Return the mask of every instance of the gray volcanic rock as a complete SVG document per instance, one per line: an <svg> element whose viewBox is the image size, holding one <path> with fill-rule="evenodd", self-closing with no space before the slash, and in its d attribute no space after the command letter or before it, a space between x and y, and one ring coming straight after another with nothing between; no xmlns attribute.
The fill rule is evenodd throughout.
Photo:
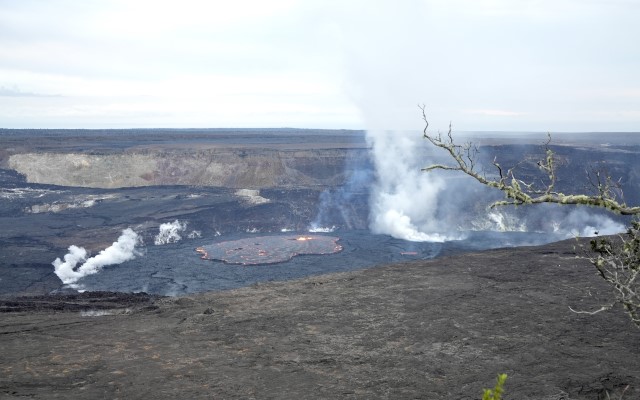
<svg viewBox="0 0 640 400"><path fill-rule="evenodd" d="M589 316L572 313L568 306L589 311L606 300L608 290L586 262L575 258L574 240L538 247L494 250L279 283L267 283L241 289L180 298L143 299L124 297L120 306L113 296L98 295L92 308L91 297L70 300L71 307L41 307L29 312L29 299L19 299L22 306L3 314L0 324L0 393L2 398L266 398L291 399L310 398L479 399L483 387L492 387L497 373L507 372L506 399L571 399L640 398L640 333L620 310ZM52 305L66 303L63 297L50 297Z"/></svg>
<svg viewBox="0 0 640 400"><path fill-rule="evenodd" d="M0 168L8 168L23 174L29 183L35 183L108 189L160 185L189 185L240 188L326 187L343 184L349 168L345 169L348 158L350 163L363 168L368 162L367 145L362 131L277 129L195 129L89 130L0 130Z"/></svg>
<svg viewBox="0 0 640 400"><path fill-rule="evenodd" d="M335 186L344 183L345 166L348 153L350 157L366 158L366 150L324 149L300 150L296 151L219 149L179 151L173 150L134 152L129 151L117 154L54 153L44 152L15 154L8 157L8 167L26 176L28 182L35 183L98 188L113 188L161 185L183 185L214 186L234 188L301 187L318 187Z"/></svg>

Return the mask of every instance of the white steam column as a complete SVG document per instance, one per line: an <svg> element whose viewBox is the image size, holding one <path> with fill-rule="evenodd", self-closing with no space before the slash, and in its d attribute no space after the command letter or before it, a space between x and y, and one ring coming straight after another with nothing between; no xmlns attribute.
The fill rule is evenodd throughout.
<svg viewBox="0 0 640 400"><path fill-rule="evenodd" d="M441 233L441 229L436 222L436 215L438 195L444 184L443 180L433 174L424 174L420 168L428 161L419 150L424 148L424 140L419 132L371 131L367 131L367 141L371 148L375 168L376 180L370 197L370 228L374 233L387 234L395 238L413 241L422 241L441 242L451 239L446 235Z"/></svg>
<svg viewBox="0 0 640 400"><path fill-rule="evenodd" d="M110 246L102 251L97 255L87 259L87 252L84 248L73 245L69 247L69 252L64 257L64 262L59 258L53 261L54 271L64 284L74 288L78 288L77 281L86 276L95 274L101 271L104 266L118 264L134 259L139 253L135 247L141 243L141 239L137 233L128 227L122 233L120 237ZM76 267L79 263L83 263L77 269Z"/></svg>

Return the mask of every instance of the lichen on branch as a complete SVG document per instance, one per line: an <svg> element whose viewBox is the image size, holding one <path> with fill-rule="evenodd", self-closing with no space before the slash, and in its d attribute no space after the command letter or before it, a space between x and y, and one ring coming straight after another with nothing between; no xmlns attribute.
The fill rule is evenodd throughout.
<svg viewBox="0 0 640 400"><path fill-rule="evenodd" d="M499 177L492 179L477 171L476 166L477 162L478 148L471 141L459 146L453 141L451 123L445 137L440 133L433 135L427 132L429 124L426 115L424 106L420 106L425 126L422 136L435 146L444 149L451 157L455 161L454 165L435 164L421 169L425 171L441 170L456 171L461 171L486 186L498 189L504 193L507 200L495 202L490 205L491 208L499 206L551 203L566 205L582 205L598 207L623 215L635 215L640 214L640 207L630 207L618 198L611 179L598 180L597 185L598 192L594 195L578 195L566 194L555 191L556 173L555 153L549 148L550 138L545 145L545 159L538 162L538 167L546 174L548 181L542 188L537 188L531 183L524 182L516 177L514 167L505 170L494 158L493 165Z"/></svg>
<svg viewBox="0 0 640 400"><path fill-rule="evenodd" d="M440 133L433 135L427 131L429 125L425 111L425 106L420 106L425 124L423 135L431 144L446 151L453 160L454 165L436 164L421 169L425 171L441 170L452 171L461 171L486 186L502 191L507 199L492 203L489 207L550 203L564 205L583 205L601 208L622 215L640 215L640 207L629 207L622 199L621 190L608 174L596 170L587 176L596 194L566 194L556 191L557 169L555 153L548 147L551 140L550 134L545 145L545 158L536 163L546 177L546 181L540 186L516 178L516 166L506 169L494 159L492 164L496 172L496 178L489 178L483 173L478 172L477 166L478 147L469 141L460 146L453 141L451 123L445 137ZM595 266L600 276L612 287L612 302L594 311L571 311L591 315L610 309L617 304L621 305L635 325L640 329L640 221L634 220L625 235L620 235L617 240L609 238L598 238L591 241L591 254L585 257Z"/></svg>

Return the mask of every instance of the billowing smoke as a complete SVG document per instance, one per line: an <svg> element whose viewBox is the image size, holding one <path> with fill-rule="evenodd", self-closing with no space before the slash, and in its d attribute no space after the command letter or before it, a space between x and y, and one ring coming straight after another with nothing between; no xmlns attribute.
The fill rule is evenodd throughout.
<svg viewBox="0 0 640 400"><path fill-rule="evenodd" d="M443 241L459 238L464 230L480 230L510 232L540 232L553 233L556 238L585 237L616 234L625 231L625 226L601 210L548 204L518 208L508 207L490 210L475 205L480 204L489 205L492 197L500 194L459 173L424 173L420 168L434 163L433 155L425 148L427 144L420 134L369 130L367 135L372 151L376 180L372 190L370 202L370 227L372 231L411 241Z"/></svg>
<svg viewBox="0 0 640 400"><path fill-rule="evenodd" d="M135 247L141 243L141 238L136 232L127 227L122 233L120 237L110 246L102 251L97 255L87 259L87 252L84 248L73 245L69 247L69 252L64 257L64 262L59 257L53 263L55 273L65 285L76 287L76 282L80 279L86 276L95 274L101 271L104 266L119 264L134 259L139 253ZM76 266L80 263L83 263L78 267Z"/></svg>
<svg viewBox="0 0 640 400"><path fill-rule="evenodd" d="M415 132L380 131L368 130L367 139L371 147L376 176L376 180L370 198L370 229L375 233L388 234L396 238L412 241L426 241L441 242L451 238L446 234L448 228L439 224L435 218L438 205L438 195L444 186L444 181L436 175L422 172L421 168L427 159L424 155L424 139Z"/></svg>
<svg viewBox="0 0 640 400"><path fill-rule="evenodd" d="M487 227L498 230L524 230L523 223L503 218L502 214L476 208L474 204L491 204L491 195L475 196L481 183L459 180L460 174L421 173L420 168L430 164L432 160L424 150L420 133L424 125L416 105L426 103L431 126L445 130L451 120L457 130L530 130L563 129L558 125L544 125L524 113L541 93L511 96L518 91L509 82L517 82L494 63L509 52L491 45L478 52L479 48L491 42L491 30L476 29L480 26L493 26L513 19L495 18L507 10L514 19L527 19L526 15L499 5L490 7L482 4L472 13L475 2L467 2L461 7L451 7L442 2L390 2L370 7L364 2L356 2L345 8L346 12L326 15L327 20L338 27L337 44L343 47L345 72L344 86L352 101L358 108L366 128L375 166L376 182L372 190L370 205L370 227L372 231L410 240L445 240L456 228L469 224L466 220L482 215ZM580 211L575 215L565 208L556 220L562 232L586 233L590 230L606 232L601 226L612 225L601 220L596 230L591 211ZM540 222L529 218L526 230L539 230ZM483 52L495 53L493 57L475 57ZM550 218L532 211L530 216L539 215L543 221ZM496 85L507 91L491 92ZM547 114L557 115L558 110L548 109ZM545 226L545 230L551 232L556 228ZM514 98L518 99L520 105L514 105ZM397 130L413 130L408 134ZM481 59L489 62L468 62ZM580 222L575 216L584 216Z"/></svg>
<svg viewBox="0 0 640 400"><path fill-rule="evenodd" d="M438 53L443 50L438 41L441 23L429 7L417 2L395 2L373 7L361 1L358 7L349 8L355 13L351 18L341 20L341 44L344 48L346 72L345 87L353 101L359 109L367 129L367 138L375 171L375 180L371 189L370 202L369 228L374 232L412 241L441 241L458 236L450 236L451 227L437 221L439 195L446 183L437 175L420 172L421 168L429 164L425 141L421 136L422 122L417 105L423 102L434 105L450 101L451 94L437 96L447 84L439 79L441 70L449 73L449 64L443 62ZM443 118L442 109L429 109L434 118ZM432 121L434 126L444 126L442 119Z"/></svg>
<svg viewBox="0 0 640 400"><path fill-rule="evenodd" d="M509 232L517 231L519 232L523 232L527 231L526 223L516 216L502 210L493 210L484 215L479 215L469 221L468 226L461 226L460 229L466 229L476 231L486 231Z"/></svg>
<svg viewBox="0 0 640 400"><path fill-rule="evenodd" d="M601 235L610 235L624 232L626 229L624 225L615 221L608 217L600 214L595 214L589 213L585 208L575 208L564 218L555 223L554 230L566 237L591 237Z"/></svg>
<svg viewBox="0 0 640 400"><path fill-rule="evenodd" d="M527 207L516 212L513 208L503 208L491 210L485 215L478 215L466 229L481 231L520 232L530 232L549 233L558 238L589 237L601 235L610 235L623 232L627 229L623 224L602 213L597 213L592 210L581 208L571 208L566 206L543 204L532 207Z"/></svg>
<svg viewBox="0 0 640 400"><path fill-rule="evenodd" d="M164 223L159 226L159 233L155 236L154 241L154 245L162 245L170 243L176 243L182 239L181 233L185 231L187 227L187 222L181 222L178 220L168 223Z"/></svg>

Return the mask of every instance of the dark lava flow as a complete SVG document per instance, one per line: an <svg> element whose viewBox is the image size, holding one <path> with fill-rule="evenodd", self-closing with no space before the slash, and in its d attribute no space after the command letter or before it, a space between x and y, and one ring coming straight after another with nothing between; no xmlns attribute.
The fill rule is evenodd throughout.
<svg viewBox="0 0 640 400"><path fill-rule="evenodd" d="M519 233L471 232L463 239L444 243L416 243L373 234L365 229L340 229L328 235L340 237L338 243L343 250L335 254L313 255L300 255L281 263L256 266L239 266L201 259L194 249L218 242L245 240L267 235L283 235L280 230L287 229L287 236L309 235L308 228L317 211L318 190L296 188L262 190L261 195L270 198L269 204L250 205L234 194L234 189L178 186L170 186L112 189L94 189L31 184L12 171L0 169L0 227L0 295L38 295L68 290L54 273L53 260L66 254L70 245L85 247L92 256L111 245L125 228L131 227L144 239L139 254L134 260L105 267L97 274L84 277L77 282L82 289L89 291L141 292L162 295L177 295L242 287L260 282L285 280L320 274L353 270L390 263L418 259L429 259L439 255L490 248L545 243L559 238L543 234ZM179 241L162 245L153 245L160 224L176 220L188 224ZM353 199L361 221L354 224L361 226L367 219L366 193Z"/></svg>
<svg viewBox="0 0 640 400"><path fill-rule="evenodd" d="M50 131L0 131L0 295L41 295L65 289L53 270L52 261L65 256L70 245L85 247L92 256L110 246L126 228L131 228L142 237L144 245L139 247L141 254L131 261L105 267L96 274L82 278L78 283L83 289L175 295L234 288L266 281L277 281L333 272L354 270L384 264L491 248L548 243L563 238L552 234L512 232L501 233L482 231L464 233L460 238L444 243L415 243L367 232L369 184L349 196L349 221L341 220L340 210L328 208L322 225L339 227L330 235L338 237L343 250L335 254L299 255L288 261L260 266L240 266L200 259L194 250L214 243L276 235L309 235L308 228L317 216L324 186L313 184L260 189L259 195L269 201L260 204L252 203L236 193L238 188L203 186L151 186L116 189L95 189L27 183L24 176L8 169L8 156L24 152L40 152L125 153L140 146L151 148L156 145L184 147L185 154L196 151L200 143L222 148L246 146L248 157L260 153L255 149L267 145L284 151L320 148L324 149L367 148L362 132L286 130L282 132L254 130L239 132L222 130L204 131ZM602 147L557 146L555 150L565 163L557 185L567 192L580 191L575 179L591 161L609 157L608 172L620 178L624 187L638 187L638 146L626 146L627 137L621 137L616 146ZM540 150L539 146L500 145L490 141L482 154L519 161L523 155ZM187 225L178 242L154 246L159 225L176 221ZM345 170L340 160L326 166L332 174ZM315 176L321 183L322 171L316 171L316 164L305 165L296 174L307 170L317 172ZM637 191L627 192L628 203L635 203ZM525 173L535 172L534 164L522 167ZM473 209L467 203L462 209ZM457 226L456 220L448 225Z"/></svg>
<svg viewBox="0 0 640 400"><path fill-rule="evenodd" d="M25 184L14 180L12 188L4 190L5 199L0 204L0 222L4 228L0 232L0 295L43 294L64 289L62 283L53 272L52 260L65 255L70 244L85 247L94 255L114 242L122 229L130 226L144 238L144 246L140 248L142 255L121 264L106 266L100 273L82 278L78 283L84 290L95 291L144 292L163 295L176 295L241 287L264 281L278 281L326 273L353 270L383 264L414 259L430 259L440 254L496 247L540 243L553 239L544 235L521 233L472 233L464 240L441 243L416 243L373 234L366 230L339 230L331 235L338 236L343 251L335 254L317 255L300 255L286 262L257 266L236 266L217 261L201 260L194 249L216 242L254 238L270 232L277 235L281 229L293 226L299 229L286 235L308 235L303 223L295 224L296 215L287 208L287 198L297 193L285 192L271 204L247 207L227 190L218 188L161 187L101 190ZM160 222L169 222L177 219L188 223L180 241L157 246L153 244ZM24 212L39 204L57 204L61 210L35 213ZM75 201L82 205L90 195L99 197L91 207L63 207ZM287 219L264 220L271 210L280 210ZM202 237L189 239L188 232L199 231ZM261 233L246 233L249 229ZM309 221L313 212L310 205Z"/></svg>
<svg viewBox="0 0 640 400"><path fill-rule="evenodd" d="M84 277L77 282L82 289L90 291L143 292L162 295L178 295L235 288L267 281L279 281L326 273L348 271L384 264L415 259L428 259L444 254L498 247L543 243L555 239L549 235L525 233L472 232L464 239L445 243L411 242L373 234L366 230L340 230L328 235L338 237L343 250L335 254L315 255L300 255L288 261L275 264L252 266L229 265L223 262L200 259L195 249L212 243L236 240L252 240L265 234L282 235L280 229L295 227L297 232L288 232L285 236L309 235L304 218L290 211L289 199L304 192L283 191L280 198L271 193L272 203L249 207L233 196L231 191L215 188L160 187L102 190L23 184L14 183L13 189L4 191L5 200L1 202L0 221L4 228L0 232L0 295L44 294L66 289L53 271L52 260L65 255L70 244L85 247L94 255L114 242L124 228L131 227L143 237L145 245L140 248L141 254L131 261L105 267L97 274ZM153 244L160 222L170 222L177 219L188 224L179 242L160 245ZM59 205L60 211L32 213L23 211L45 203ZM84 204L88 195L96 195L100 198L90 207L62 207L75 201ZM199 231L200 238L188 238L188 232ZM313 216L312 202L307 212L309 221ZM280 213L279 218L267 219L265 215Z"/></svg>
<svg viewBox="0 0 640 400"><path fill-rule="evenodd" d="M246 240L265 235L283 235L280 231L286 228L288 236L309 235L308 228L316 213L319 192L309 189L273 189L260 192L271 200L267 204L251 205L234 195L234 189L197 187L171 186L116 189L92 189L30 184L11 171L2 170L0 176L4 179L0 206L0 295L38 295L68 290L54 273L53 260L66 254L70 245L85 247L92 256L111 245L125 228L132 227L143 239L141 254L131 261L105 267L97 274L84 277L77 282L80 288L89 291L140 292L161 295L178 295L243 287L260 282L288 280L312 275L355 270L373 266L418 259L429 259L442 255L492 248L540 244L562 239L553 235L517 232L467 232L464 237L444 243L412 242L374 234L364 229L339 229L328 235L340 237L338 243L343 250L335 254L313 255L300 255L282 263L254 266L229 265L223 262L200 259L195 249L212 243L236 240ZM188 224L179 241L162 245L153 245L159 224L175 220ZM361 220L366 220L367 211L365 194L358 199ZM199 233L189 238L191 232Z"/></svg>

